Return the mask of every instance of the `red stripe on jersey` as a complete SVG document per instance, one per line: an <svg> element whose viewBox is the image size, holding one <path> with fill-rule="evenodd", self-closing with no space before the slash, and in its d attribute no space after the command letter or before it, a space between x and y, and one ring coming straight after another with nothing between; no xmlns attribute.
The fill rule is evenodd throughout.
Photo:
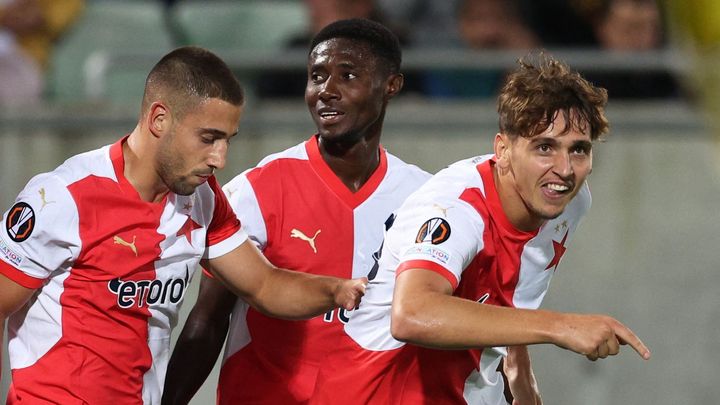
<svg viewBox="0 0 720 405"><path fill-rule="evenodd" d="M403 348L379 351L367 350L358 345L352 338L343 333L334 344L327 358L320 369L318 379L321 383L317 386L308 404L315 405L346 404L363 404L386 403L378 401L374 402L375 398L389 398L391 394L386 391L387 387L386 380L397 363L397 358ZM344 384L348 381L352 381L352 384Z"/></svg>
<svg viewBox="0 0 720 405"><path fill-rule="evenodd" d="M444 277L451 285L453 290L458 286L458 281L452 272L444 267L434 262L426 260L408 260L408 261L401 262L396 271L396 277L405 271L415 269L422 269L432 271Z"/></svg>
<svg viewBox="0 0 720 405"><path fill-rule="evenodd" d="M305 144L311 161L299 158L278 158L250 171L247 176L257 199L266 229L267 240L263 253L272 264L301 272L348 278L352 276L355 225L353 207L360 204L361 192L354 194L334 175L326 164L319 165L312 160L322 160L314 137ZM246 316L247 327L252 340L226 360L221 369L218 396L220 404L254 403L285 404L303 402L313 394L317 371L333 345L327 342L336 342L344 334L342 321L346 316L345 311L336 309L323 316L301 321L290 321L269 317L250 308ZM361 190L369 195L378 186L366 184ZM377 169L373 177L380 173L382 179L386 170L384 166ZM280 389L278 381L285 381ZM238 389L238 381L244 386Z"/></svg>
<svg viewBox="0 0 720 405"><path fill-rule="evenodd" d="M152 357L148 344L148 320L151 315L146 303L135 296L129 296L127 302L133 302L123 309L119 304L119 295L110 290L111 281L117 279L121 282L155 280L155 263L160 257L160 243L166 238L157 232L165 204L143 202L136 191L123 176L122 155L113 161L121 188L114 180L102 177L89 176L67 187L76 203L79 215L79 234L83 247L63 285L64 291L60 298L62 310L62 338L31 367L13 370L13 384L16 395L30 401L39 398L48 398L57 403L105 403L111 398L113 403L137 403L141 401L144 375L152 366ZM111 146L111 156L116 158L121 151L121 141Z"/></svg>
<svg viewBox="0 0 720 405"><path fill-rule="evenodd" d="M241 225L239 220L230 205L226 197L214 176L208 178L208 182L215 195L215 204L213 218L208 228L207 236L208 234L207 246L211 246L220 242L235 234L240 229Z"/></svg>
<svg viewBox="0 0 720 405"><path fill-rule="evenodd" d="M320 153L317 137L313 136L305 145L309 160L316 173L320 176L325 184L342 200L352 209L356 208L366 200L378 187L387 172L387 158L385 150L382 146L379 149L380 161L378 166L370 177L357 192L353 193L347 187L330 168L322 157Z"/></svg>
<svg viewBox="0 0 720 405"><path fill-rule="evenodd" d="M496 189L492 172L493 159L479 164L477 168L479 173L482 177L485 190L484 194L477 188L466 189L459 198L472 206L483 219L485 226L483 237L484 246L482 251L475 257L470 265L465 269L456 294L468 299L476 300L486 293L490 293L490 299L485 303L513 307L513 297L520 273L520 259L526 243L538 234L538 230L527 232L517 230L511 223L504 212Z"/></svg>
<svg viewBox="0 0 720 405"><path fill-rule="evenodd" d="M36 289L42 286L44 281L43 279L32 277L19 270L3 261L0 261L0 273L4 275L11 280L22 286L26 288L32 289Z"/></svg>

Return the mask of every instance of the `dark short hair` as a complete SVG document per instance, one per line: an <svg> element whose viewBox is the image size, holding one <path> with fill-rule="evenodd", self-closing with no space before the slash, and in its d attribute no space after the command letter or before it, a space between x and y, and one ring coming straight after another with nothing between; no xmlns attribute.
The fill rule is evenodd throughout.
<svg viewBox="0 0 720 405"><path fill-rule="evenodd" d="M400 69L402 56L398 37L389 29L380 23L370 20L357 18L336 21L328 25L315 35L311 42L310 53L320 43L330 39L343 38L366 43L375 56L382 60L391 73L398 73Z"/></svg>
<svg viewBox="0 0 720 405"><path fill-rule="evenodd" d="M572 70L564 63L544 53L528 56L518 61L519 67L508 76L498 98L499 128L501 132L512 137L518 136L531 137L546 130L558 113L563 114L567 124L565 131L575 128L583 132L588 131L592 141L602 137L608 130L609 125L605 115L605 107L607 103L607 91L603 88L597 87L586 80L577 72Z"/></svg>
<svg viewBox="0 0 720 405"><path fill-rule="evenodd" d="M200 99L217 98L240 107L244 102L244 93L241 85L226 63L215 54L204 48L192 46L178 48L165 55L151 70L146 80L143 102L143 111L156 99L163 98L169 103L181 114L190 103Z"/></svg>

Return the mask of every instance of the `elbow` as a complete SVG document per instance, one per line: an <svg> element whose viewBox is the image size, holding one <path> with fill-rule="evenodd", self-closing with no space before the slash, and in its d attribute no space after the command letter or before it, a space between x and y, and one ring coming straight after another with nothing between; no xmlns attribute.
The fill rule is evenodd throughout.
<svg viewBox="0 0 720 405"><path fill-rule="evenodd" d="M401 342L414 343L419 342L421 330L419 326L420 322L417 316L417 311L413 306L403 302L397 302L392 304L391 319L391 325L390 330L392 337Z"/></svg>

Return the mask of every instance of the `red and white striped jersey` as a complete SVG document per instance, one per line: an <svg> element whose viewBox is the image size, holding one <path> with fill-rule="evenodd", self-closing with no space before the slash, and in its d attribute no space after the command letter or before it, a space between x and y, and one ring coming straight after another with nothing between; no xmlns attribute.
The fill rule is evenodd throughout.
<svg viewBox="0 0 720 405"><path fill-rule="evenodd" d="M201 258L213 258L232 251L247 238L214 177L198 187L192 195L183 196L170 193L159 203L144 202L124 176L123 139L114 144L72 157L52 172L36 176L28 183L4 218L5 231L0 232L0 272L17 283L38 290L23 308L8 319L9 353L13 379L7 403L116 404L156 404L160 401L169 354L170 330L177 322L177 312L189 282Z"/></svg>
<svg viewBox="0 0 720 405"><path fill-rule="evenodd" d="M415 166L406 164L380 147L380 165L359 191L352 193L333 172L320 155L317 139L314 135L309 140L277 154L270 155L253 168L236 177L223 188L251 239L274 265L302 272L347 278L367 276L377 264L376 258L383 239L386 221L408 195L419 188L430 176ZM313 392L318 369L328 350L337 345L350 313L342 309L305 321L287 321L268 317L250 308L243 300L238 300L232 316L230 331L218 391L220 404L248 403L284 404L305 403Z"/></svg>
<svg viewBox="0 0 720 405"><path fill-rule="evenodd" d="M435 350L401 343L390 335L390 309L396 275L407 269L420 268L436 272L447 279L454 289L454 295L486 305L535 309L539 307L570 238L590 205L591 197L586 183L559 217L549 221L535 232L522 232L513 227L502 209L492 175L493 155L486 155L459 162L440 172L406 200L386 236L378 273L371 281L359 307L346 327L347 339L353 342L331 353L323 369L313 403L449 404L505 404L503 377L497 370L506 348L488 348L473 350Z"/></svg>

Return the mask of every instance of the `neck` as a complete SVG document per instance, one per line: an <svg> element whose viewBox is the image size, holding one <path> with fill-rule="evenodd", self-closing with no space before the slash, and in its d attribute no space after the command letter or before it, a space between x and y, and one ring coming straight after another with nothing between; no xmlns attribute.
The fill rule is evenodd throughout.
<svg viewBox="0 0 720 405"><path fill-rule="evenodd" d="M160 202L165 196L169 190L157 173L155 166L156 141L147 130L138 125L133 131L123 145L124 169L124 176L135 189L142 200L148 202Z"/></svg>
<svg viewBox="0 0 720 405"><path fill-rule="evenodd" d="M351 192L357 192L367 181L378 167L380 160L379 147L380 133L376 135L368 138L364 137L352 144L348 144L341 142L332 142L320 137L318 143L321 156L331 169Z"/></svg>
<svg viewBox="0 0 720 405"><path fill-rule="evenodd" d="M536 230L546 221L534 215L526 205L514 185L514 174L510 168L506 169L499 168L497 164L492 164L492 170L496 188L503 211L510 222L516 229L524 232L528 232Z"/></svg>

